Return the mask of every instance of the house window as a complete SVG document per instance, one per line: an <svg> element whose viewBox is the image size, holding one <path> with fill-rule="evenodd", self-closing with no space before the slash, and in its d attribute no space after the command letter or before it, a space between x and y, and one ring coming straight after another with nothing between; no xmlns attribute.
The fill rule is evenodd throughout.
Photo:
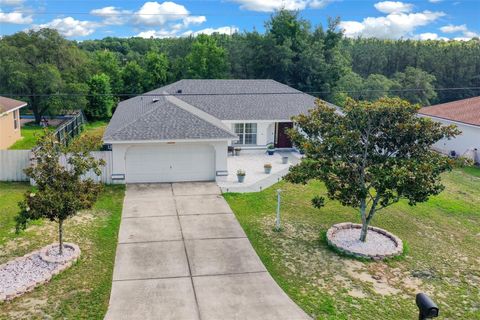
<svg viewBox="0 0 480 320"><path fill-rule="evenodd" d="M236 123L234 126L234 132L238 135L239 139L238 140L233 143L235 144L249 145L253 145L257 144L257 124L255 123Z"/></svg>
<svg viewBox="0 0 480 320"><path fill-rule="evenodd" d="M19 110L17 109L18 110L14 110L13 113L14 125L14 129L17 130L19 126Z"/></svg>

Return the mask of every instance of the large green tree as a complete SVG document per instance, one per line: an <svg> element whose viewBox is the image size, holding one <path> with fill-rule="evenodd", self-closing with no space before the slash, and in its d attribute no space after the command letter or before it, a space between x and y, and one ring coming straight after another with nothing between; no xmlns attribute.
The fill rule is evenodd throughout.
<svg viewBox="0 0 480 320"><path fill-rule="evenodd" d="M0 41L0 90L28 101L29 105L35 116L35 120L39 123L43 114L54 113L60 109L64 109L62 98L54 95L74 89L72 84L85 82L90 75L87 55L72 42L65 39L54 29L41 29L37 31L19 32L10 36L4 36ZM69 105L83 105L82 97L77 95L70 95ZM80 100L75 102L76 97Z"/></svg>
<svg viewBox="0 0 480 320"><path fill-rule="evenodd" d="M418 106L396 98L383 98L374 102L357 102L351 99L347 101L342 113L320 101L317 102L317 107L308 114L295 117L296 128L290 131L291 139L306 153L301 163L292 167L285 179L295 183L305 183L312 179L318 179L325 183L329 199L337 200L343 205L358 209L362 227L360 241L366 241L368 226L377 212L397 202L401 199L406 199L411 206L428 200L429 196L439 194L444 188L440 179L441 173L452 168L448 158L433 151L430 146L441 139L454 137L460 132L453 126L444 126L427 118L417 117ZM320 206L323 202L323 198L315 197L313 203Z"/></svg>
<svg viewBox="0 0 480 320"><path fill-rule="evenodd" d="M85 110L85 115L91 120L104 120L109 119L112 115L112 110L115 103L115 99L111 91L110 84L110 80L107 75L102 73L102 74L95 75L89 80L88 85L89 88L88 93L88 102L87 107Z"/></svg>
<svg viewBox="0 0 480 320"><path fill-rule="evenodd" d="M145 77L146 79L145 70L135 61L129 61L123 69L122 72L122 77L124 85L122 94L130 94L131 96L126 97L126 98L143 93L145 88Z"/></svg>
<svg viewBox="0 0 480 320"><path fill-rule="evenodd" d="M217 42L214 37L202 34L196 37L196 39L192 46L190 53L185 57L186 71L186 76L193 78L202 78L206 79L225 78L227 75L228 67L227 58L227 54L225 50L217 45Z"/></svg>
<svg viewBox="0 0 480 320"><path fill-rule="evenodd" d="M148 91L162 86L166 84L167 80L169 63L168 64L168 59L164 53L158 53L154 51L151 51L146 54L145 59L145 69L147 70L146 75L147 78L146 83L146 90Z"/></svg>
<svg viewBox="0 0 480 320"><path fill-rule="evenodd" d="M122 93L123 87L122 71L120 63L120 58L118 53L113 52L106 50L96 51L93 58L93 64L97 73L104 73L109 77L110 81L110 85L113 93L117 94Z"/></svg>
<svg viewBox="0 0 480 320"><path fill-rule="evenodd" d="M398 72L393 76L397 84L392 87L395 89L397 88L402 90L398 92L398 96L411 102L412 103L418 103L424 106L430 105L433 100L438 96L434 88L434 84L436 77L418 68L407 67L404 72Z"/></svg>

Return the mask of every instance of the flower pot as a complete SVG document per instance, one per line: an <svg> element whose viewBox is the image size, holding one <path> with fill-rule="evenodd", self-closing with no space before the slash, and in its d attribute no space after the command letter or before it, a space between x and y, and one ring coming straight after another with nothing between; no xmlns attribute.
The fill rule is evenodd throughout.
<svg viewBox="0 0 480 320"><path fill-rule="evenodd" d="M235 156L239 156L240 154L241 149L239 148L235 148L237 149L234 149Z"/></svg>
<svg viewBox="0 0 480 320"><path fill-rule="evenodd" d="M273 155L275 151L276 150L270 149L267 150L268 155Z"/></svg>
<svg viewBox="0 0 480 320"><path fill-rule="evenodd" d="M245 176L243 175L237 175L237 178L239 183L243 183L245 179Z"/></svg>
<svg viewBox="0 0 480 320"><path fill-rule="evenodd" d="M270 174L272 169L271 167L264 167L264 170L265 174Z"/></svg>
<svg viewBox="0 0 480 320"><path fill-rule="evenodd" d="M282 164L287 164L288 162L288 156L284 156L283 158L282 156Z"/></svg>

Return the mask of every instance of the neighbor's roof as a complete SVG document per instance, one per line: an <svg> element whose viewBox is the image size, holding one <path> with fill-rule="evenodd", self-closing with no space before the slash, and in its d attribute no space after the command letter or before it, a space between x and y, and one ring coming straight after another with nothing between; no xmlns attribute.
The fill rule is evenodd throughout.
<svg viewBox="0 0 480 320"><path fill-rule="evenodd" d="M272 80L181 80L133 98L120 102L112 118L104 136L105 141L161 140L178 139L215 139L220 138L235 139L236 135L229 130L220 120L237 120L241 121L264 120L290 120L292 116L306 113L315 106L316 98L288 86Z"/></svg>
<svg viewBox="0 0 480 320"><path fill-rule="evenodd" d="M166 97L157 97L158 101L153 101L154 97L138 97L134 98L135 103L124 101L119 104L108 126L104 135L104 141L164 140L205 139L235 139L237 136L225 128L217 126L181 108L167 100Z"/></svg>
<svg viewBox="0 0 480 320"><path fill-rule="evenodd" d="M0 114L8 112L12 110L17 109L23 107L27 105L27 103L22 101L17 100L1 96L0 97Z"/></svg>
<svg viewBox="0 0 480 320"><path fill-rule="evenodd" d="M463 123L478 126L480 126L480 96L475 97L471 98L445 103L422 108L419 111L420 114Z"/></svg>

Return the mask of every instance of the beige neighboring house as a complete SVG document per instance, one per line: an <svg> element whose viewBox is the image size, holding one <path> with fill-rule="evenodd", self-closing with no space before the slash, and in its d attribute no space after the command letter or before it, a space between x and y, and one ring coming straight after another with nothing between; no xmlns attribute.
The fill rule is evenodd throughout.
<svg viewBox="0 0 480 320"><path fill-rule="evenodd" d="M20 109L28 104L24 102L0 96L0 150L8 148L21 138Z"/></svg>

